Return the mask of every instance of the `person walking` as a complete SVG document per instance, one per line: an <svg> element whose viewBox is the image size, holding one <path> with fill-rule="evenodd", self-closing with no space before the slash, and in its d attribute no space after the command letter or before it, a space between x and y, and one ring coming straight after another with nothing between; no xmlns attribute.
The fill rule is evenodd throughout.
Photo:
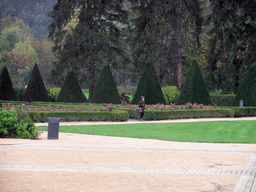
<svg viewBox="0 0 256 192"><path fill-rule="evenodd" d="M139 110L140 116L139 118L142 122L143 120L145 106L145 100L144 96L141 96L139 103Z"/></svg>

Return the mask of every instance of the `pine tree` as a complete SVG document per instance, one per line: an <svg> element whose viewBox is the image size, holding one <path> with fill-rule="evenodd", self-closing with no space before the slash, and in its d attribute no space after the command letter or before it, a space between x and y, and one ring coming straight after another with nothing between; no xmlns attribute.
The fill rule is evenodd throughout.
<svg viewBox="0 0 256 192"><path fill-rule="evenodd" d="M240 102L240 100L243 100L243 105L246 106L256 106L256 75L255 77L256 71L256 63L249 68L240 86L239 86L237 94L233 104L234 106L238 106Z"/></svg>
<svg viewBox="0 0 256 192"><path fill-rule="evenodd" d="M1 73L0 78L0 100L12 100L16 101L17 100L14 89L13 90L13 86L10 78L9 73L6 66L4 66Z"/></svg>
<svg viewBox="0 0 256 192"><path fill-rule="evenodd" d="M58 68L67 69L71 64L73 68L77 70L76 73L85 76L88 80L89 96L89 100L91 100L95 87L98 78L96 74L97 70L107 61L110 60L123 53L121 48L119 39L121 32L122 23L126 23L127 17L127 12L123 8L123 0L109 0L105 1L99 0L73 0L65 1L59 0L49 15L53 20L52 24L49 27L49 35L55 42L55 46L53 50L58 53L59 61L55 72L58 74L61 72ZM82 67L85 70L78 70ZM88 71L85 74L84 71Z"/></svg>
<svg viewBox="0 0 256 192"><path fill-rule="evenodd" d="M164 96L163 95L160 84L157 77L153 64L150 62L149 61L145 68L141 78L138 84L138 86L132 101L133 104L138 104L139 101L141 96L144 96L146 104L156 104L160 103L165 104Z"/></svg>
<svg viewBox="0 0 256 192"><path fill-rule="evenodd" d="M29 83L25 92L25 100L30 101L28 102L35 101L41 101L50 102L50 100L45 87L43 80L41 75L37 64L35 64L32 71L30 78Z"/></svg>
<svg viewBox="0 0 256 192"><path fill-rule="evenodd" d="M200 69L196 60L193 60L188 74L185 82L181 91L181 94L178 101L178 104L185 104L189 102L192 103L204 104L209 105L207 104L212 104L209 94L208 90L205 83L201 73Z"/></svg>
<svg viewBox="0 0 256 192"><path fill-rule="evenodd" d="M95 89L92 99L92 103L104 103L121 104L121 100L115 83L114 79L111 72L110 67L109 65L106 65L103 69Z"/></svg>
<svg viewBox="0 0 256 192"><path fill-rule="evenodd" d="M67 74L62 88L57 98L57 102L67 102L78 103L82 103L87 102L87 99L83 93L75 73L73 70L72 70L67 73Z"/></svg>

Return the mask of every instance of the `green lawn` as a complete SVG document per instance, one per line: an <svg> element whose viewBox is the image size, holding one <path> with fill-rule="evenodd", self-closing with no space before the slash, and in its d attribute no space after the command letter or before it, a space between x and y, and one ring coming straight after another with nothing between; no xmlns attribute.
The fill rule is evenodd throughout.
<svg viewBox="0 0 256 192"><path fill-rule="evenodd" d="M89 96L89 89L83 89L82 91L84 95L85 95L88 100Z"/></svg>
<svg viewBox="0 0 256 192"><path fill-rule="evenodd" d="M164 140L172 141L189 142L198 142L221 143L256 143L256 121L214 121L212 122L204 122L182 123L148 123L134 124L112 125L100 125L66 126L60 126L60 131L65 132L87 134L110 136L126 137L139 138L146 138ZM43 130L47 130L49 127L38 127Z"/></svg>

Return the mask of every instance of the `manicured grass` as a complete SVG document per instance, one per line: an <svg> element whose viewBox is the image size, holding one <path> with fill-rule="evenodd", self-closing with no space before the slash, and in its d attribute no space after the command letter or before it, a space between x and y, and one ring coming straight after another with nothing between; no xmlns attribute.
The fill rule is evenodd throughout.
<svg viewBox="0 0 256 192"><path fill-rule="evenodd" d="M132 124L110 125L94 125L72 126L60 126L60 131L65 132L87 134L110 136L126 137L139 138L146 138L164 140L172 141L189 142L196 142L219 143L256 143L256 121L214 121L212 122L204 122L182 123L150 123ZM43 130L47 130L49 127L38 127Z"/></svg>
<svg viewBox="0 0 256 192"><path fill-rule="evenodd" d="M89 96L89 89L83 89L82 91L84 95L85 95L88 100Z"/></svg>

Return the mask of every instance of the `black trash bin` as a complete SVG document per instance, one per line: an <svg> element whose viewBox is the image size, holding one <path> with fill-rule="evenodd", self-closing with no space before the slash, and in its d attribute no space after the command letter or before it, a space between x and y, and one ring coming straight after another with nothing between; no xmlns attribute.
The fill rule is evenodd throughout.
<svg viewBox="0 0 256 192"><path fill-rule="evenodd" d="M61 118L57 117L48 117L48 139L58 139L59 135L59 123Z"/></svg>

